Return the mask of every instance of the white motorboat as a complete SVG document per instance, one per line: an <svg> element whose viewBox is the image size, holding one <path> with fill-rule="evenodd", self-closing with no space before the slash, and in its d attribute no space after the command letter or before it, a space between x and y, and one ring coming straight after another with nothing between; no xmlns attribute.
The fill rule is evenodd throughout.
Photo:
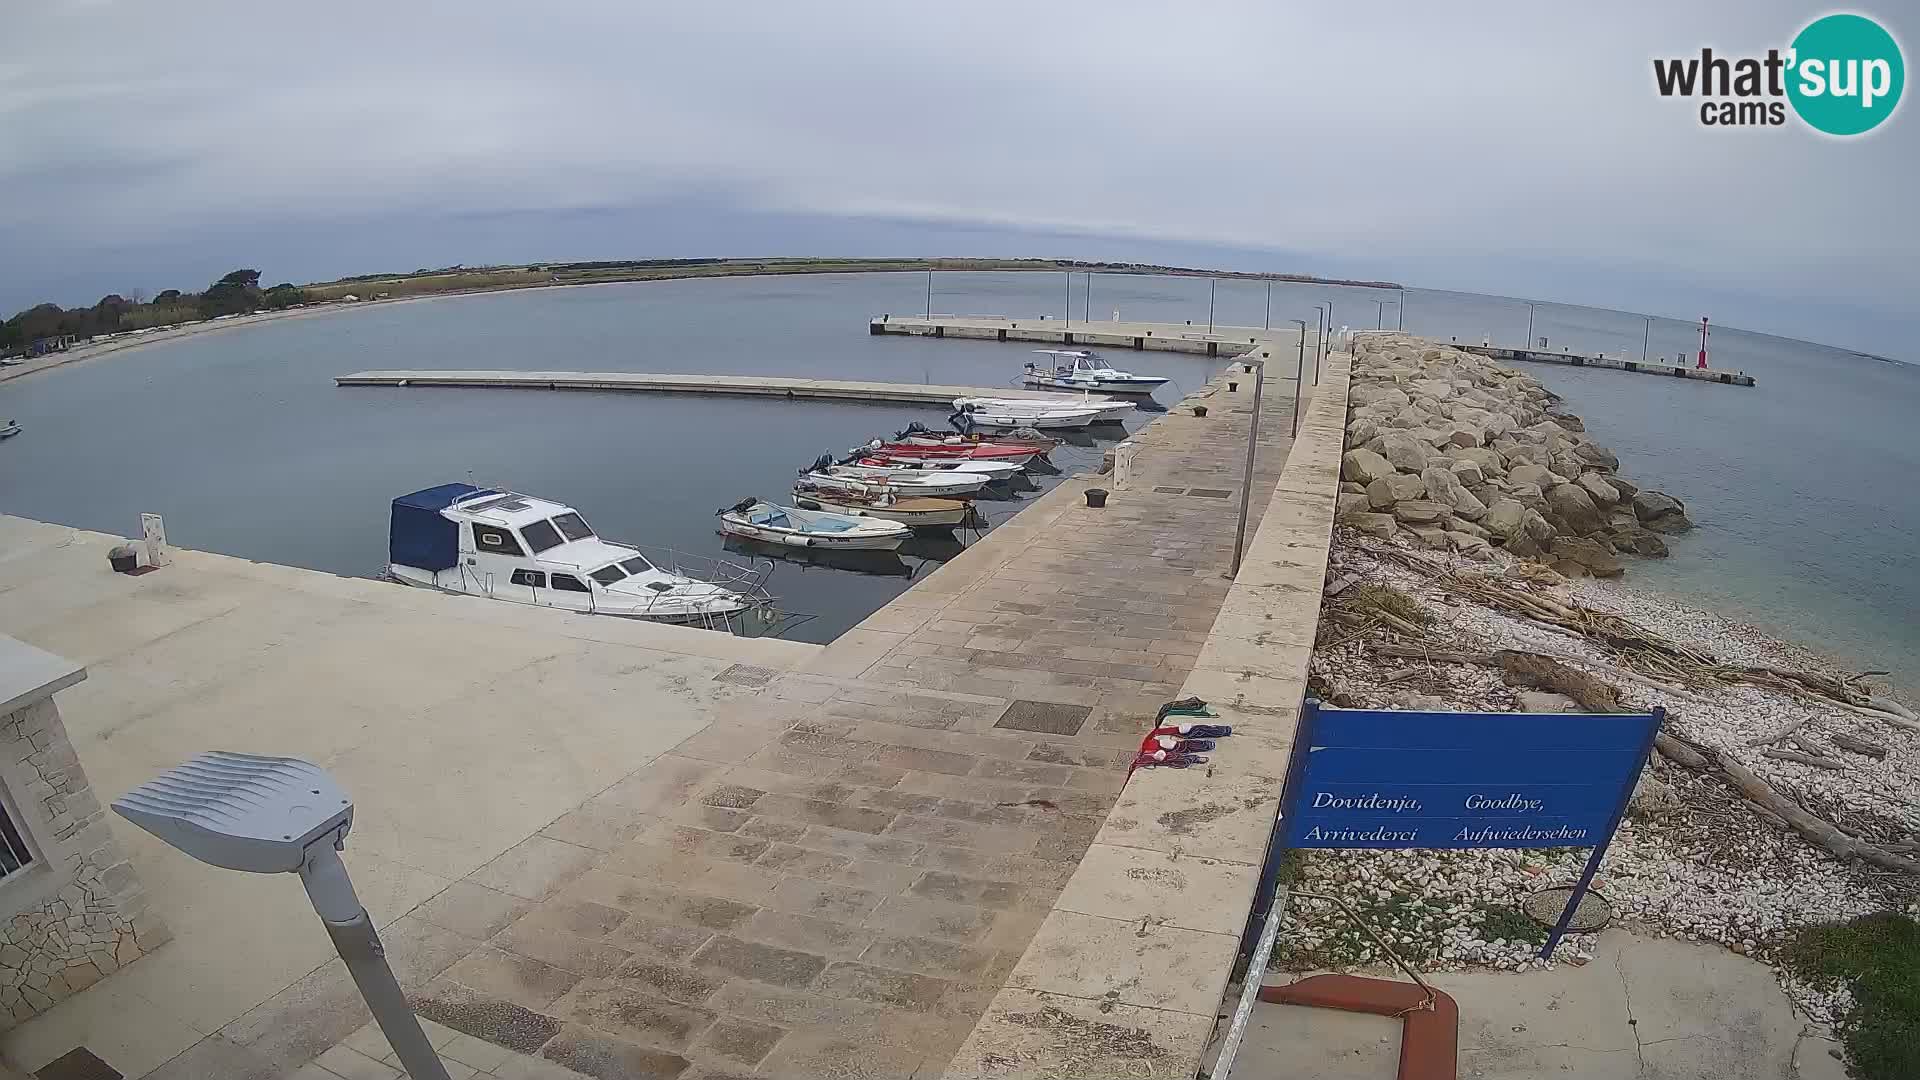
<svg viewBox="0 0 1920 1080"><path fill-rule="evenodd" d="M20 434L22 429L16 421L9 420L0 425L0 441Z"/></svg>
<svg viewBox="0 0 1920 1080"><path fill-rule="evenodd" d="M958 398L953 401L954 408L964 411L970 407L1000 413L1018 415L1024 412L1040 413L1068 409L1074 410L1091 409L1097 413L1099 419L1117 421L1138 409L1134 401L1088 396L1070 397L1061 395L1044 399L991 398Z"/></svg>
<svg viewBox="0 0 1920 1080"><path fill-rule="evenodd" d="M1050 357L1051 363L1030 362L1026 365L1024 381L1030 385L1076 390L1148 394L1170 380L1163 377L1137 375L1114 368L1099 354L1082 350L1033 350L1038 354Z"/></svg>
<svg viewBox="0 0 1920 1080"><path fill-rule="evenodd" d="M749 499L719 513L722 533L749 539L799 548L852 551L895 551L912 533L906 525L893 521L785 506Z"/></svg>
<svg viewBox="0 0 1920 1080"><path fill-rule="evenodd" d="M858 467L872 467L919 472L940 472L983 475L994 481L1009 478L1023 471L1025 462L1005 460L955 460L947 458L930 458L907 452L889 452L861 453L846 464Z"/></svg>
<svg viewBox="0 0 1920 1080"><path fill-rule="evenodd" d="M1042 410L1022 409L1017 411L976 406L958 407L953 418L955 422L985 428L1013 430L1024 428L1040 430L1085 428L1100 418L1101 412L1092 408L1071 408L1061 407Z"/></svg>
<svg viewBox="0 0 1920 1080"><path fill-rule="evenodd" d="M392 500L388 577L403 584L446 592L586 613L724 628L746 611L766 608L773 600L763 587L773 565L759 569L735 563L713 562L704 580L685 572L677 562L672 570L660 568L633 546L601 540L575 510L563 504L516 493L455 483L424 489Z"/></svg>
<svg viewBox="0 0 1920 1080"><path fill-rule="evenodd" d="M898 494L944 498L968 498L986 486L990 478L980 474L907 472L891 475L884 470L861 470L850 467L826 465L802 473L802 479L826 491L849 491L880 487Z"/></svg>
<svg viewBox="0 0 1920 1080"><path fill-rule="evenodd" d="M1043 457L1059 445L1059 440L1049 437L1025 438L1015 435L1004 435L987 436L934 431L915 421L894 435L895 445L940 446L996 446L1007 448L1029 449Z"/></svg>
<svg viewBox="0 0 1920 1080"><path fill-rule="evenodd" d="M927 497L902 496L883 486L851 485L844 489L824 490L806 480L796 483L793 493L796 505L803 509L820 510L858 517L871 517L898 522L913 528L949 529L972 521L973 506L965 501Z"/></svg>

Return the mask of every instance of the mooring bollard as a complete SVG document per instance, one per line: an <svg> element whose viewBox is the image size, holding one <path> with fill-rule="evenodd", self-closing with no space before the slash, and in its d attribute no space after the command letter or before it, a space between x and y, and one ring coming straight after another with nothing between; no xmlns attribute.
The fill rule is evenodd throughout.
<svg viewBox="0 0 1920 1080"><path fill-rule="evenodd" d="M1229 392L1237 392L1237 381L1229 381L1227 388Z"/></svg>
<svg viewBox="0 0 1920 1080"><path fill-rule="evenodd" d="M1197 417L1203 418L1207 416L1208 410L1206 406L1200 405L1196 405L1192 407L1193 415Z"/></svg>
<svg viewBox="0 0 1920 1080"><path fill-rule="evenodd" d="M1086 505L1091 508L1103 508L1109 493L1106 489L1090 488L1085 491Z"/></svg>
<svg viewBox="0 0 1920 1080"><path fill-rule="evenodd" d="M130 573L137 569L138 561L136 549L130 545L122 544L111 548L108 554L110 566L114 572L123 573Z"/></svg>

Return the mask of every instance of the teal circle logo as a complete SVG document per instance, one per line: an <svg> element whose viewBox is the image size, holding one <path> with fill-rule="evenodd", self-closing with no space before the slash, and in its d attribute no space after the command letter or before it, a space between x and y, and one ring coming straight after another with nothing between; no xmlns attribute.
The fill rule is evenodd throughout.
<svg viewBox="0 0 1920 1080"><path fill-rule="evenodd" d="M1794 111L1810 126L1828 135L1851 136L1866 133L1885 121L1896 109L1904 87L1904 65L1899 46L1890 33L1873 20L1856 14L1833 14L1818 19L1801 30L1792 43L1791 73L1787 90Z"/></svg>

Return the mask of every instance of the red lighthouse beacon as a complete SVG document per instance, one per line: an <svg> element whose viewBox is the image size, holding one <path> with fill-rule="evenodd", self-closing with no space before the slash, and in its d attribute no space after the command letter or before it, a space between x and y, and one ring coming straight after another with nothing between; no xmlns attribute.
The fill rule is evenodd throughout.
<svg viewBox="0 0 1920 1080"><path fill-rule="evenodd" d="M1707 345L1709 333L1709 319L1704 315L1701 320L1700 335L1701 345L1698 353L1697 368L1703 370L1708 368L1708 350Z"/></svg>

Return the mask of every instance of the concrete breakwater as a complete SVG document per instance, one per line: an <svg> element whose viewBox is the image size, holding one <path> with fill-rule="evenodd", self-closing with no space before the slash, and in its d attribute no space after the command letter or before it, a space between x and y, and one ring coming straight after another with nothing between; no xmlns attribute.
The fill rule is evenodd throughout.
<svg viewBox="0 0 1920 1080"><path fill-rule="evenodd" d="M1341 521L1383 539L1402 534L1422 545L1489 559L1494 548L1541 560L1572 576L1621 574L1621 553L1660 557L1668 552L1661 536L1692 527L1679 500L1621 478L1615 454L1589 439L1579 418L1556 410L1557 398L1536 379L1468 352L1405 335L1371 334L1356 340L1339 501Z"/></svg>

